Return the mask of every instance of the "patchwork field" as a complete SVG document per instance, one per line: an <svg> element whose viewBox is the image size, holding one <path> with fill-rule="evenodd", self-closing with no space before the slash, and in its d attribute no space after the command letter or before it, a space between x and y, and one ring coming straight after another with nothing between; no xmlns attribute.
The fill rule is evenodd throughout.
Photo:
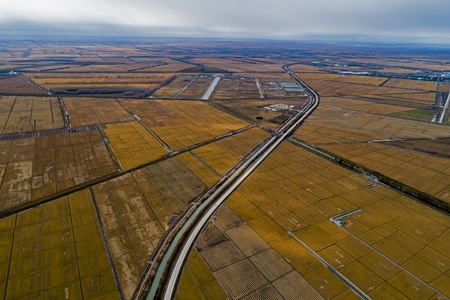
<svg viewBox="0 0 450 300"><path fill-rule="evenodd" d="M0 76L0 93L6 93L8 94L12 93L25 94L44 94L44 91L35 86L31 84L24 78L20 76Z"/></svg>
<svg viewBox="0 0 450 300"><path fill-rule="evenodd" d="M319 107L314 115L302 126L302 130L295 133L294 136L307 142L313 144L318 144L355 141L362 141L395 138L417 138L440 137L445 137L449 134L448 129L444 126L429 123L417 122L413 120L403 119L351 110Z"/></svg>
<svg viewBox="0 0 450 300"><path fill-rule="evenodd" d="M273 129L290 115L288 111L271 111L265 107L275 104L293 105L298 110L308 100L282 67L286 64L320 94L322 102L319 107L291 136L311 146L322 148L445 201L450 201L449 131L447 126L430 123L437 106L436 97L445 98L450 88L448 67L450 60L442 47L411 48L370 45L310 44L302 42L189 39L105 39L28 38L23 40L4 37L0 46L0 216L0 295L8 299L131 299L160 239L191 202L205 192L251 149L274 133ZM373 299L450 299L450 222L448 216L384 186L368 177L352 172L315 155L290 142L283 142L230 197L206 226L191 253L178 286L176 299L359 299L348 286L352 284ZM199 101L216 76L221 76L208 101Z"/></svg>
<svg viewBox="0 0 450 300"><path fill-rule="evenodd" d="M0 221L2 246L1 263L3 278L0 288L0 292L8 299L27 298L31 299L42 298L66 299L77 298L92 299L97 298L120 299L118 288L115 282L114 276L99 226L92 199L87 189L81 192L72 194L36 208L13 215Z"/></svg>
<svg viewBox="0 0 450 300"><path fill-rule="evenodd" d="M448 271L450 255L444 241L450 231L448 217L385 187L368 185L371 181L315 156L293 145L284 143L273 153L227 201L227 206L223 207L212 222L205 229L196 246L203 259L212 271L215 277L232 299L249 298L266 293L278 298L301 297L300 290L290 291L288 282L295 279L294 284L309 287L301 292L311 291L310 299L319 293L326 299L348 299L354 297L342 281L333 275L323 262L344 276L374 300L394 296L401 299L419 299L450 295L443 282L448 282ZM340 226L330 221L331 216L346 221ZM346 217L337 217L342 213L356 210L361 209ZM268 287L267 280L277 279ZM241 275L244 269L246 275Z"/></svg>
<svg viewBox="0 0 450 300"><path fill-rule="evenodd" d="M0 96L0 127L3 134L7 133L30 132L41 130L46 130L60 128L64 128L63 116L58 99L53 97L35 97L13 96Z"/></svg>
<svg viewBox="0 0 450 300"><path fill-rule="evenodd" d="M1 173L0 202L1 212L14 210L20 207L26 207L33 201L73 187L112 173L117 172L117 168L108 151L99 132L95 131L85 131L87 132L70 133L46 136L41 136L33 138L0 141L0 159Z"/></svg>
<svg viewBox="0 0 450 300"><path fill-rule="evenodd" d="M119 104L117 100L110 98L92 98L70 97L65 97L63 98L66 109L68 112L73 126L82 126L98 124L113 123L128 121L134 121L134 118Z"/></svg>
<svg viewBox="0 0 450 300"><path fill-rule="evenodd" d="M153 95L155 98L162 99L177 99L183 90L184 89L188 87L198 76L199 75L190 74L192 75L180 75L174 80L167 85L164 86L156 91Z"/></svg>
<svg viewBox="0 0 450 300"><path fill-rule="evenodd" d="M260 63L251 62L233 59L213 58L195 58L190 60L190 62L202 64L206 66L226 70L232 72L239 72L243 73L248 72L280 72L283 63L276 63L268 61Z"/></svg>
<svg viewBox="0 0 450 300"><path fill-rule="evenodd" d="M377 77L319 73L297 73L302 79L322 96L329 96L346 97L379 103L415 108L425 109L434 104L436 96L436 83L410 80L399 81L397 80Z"/></svg>
<svg viewBox="0 0 450 300"><path fill-rule="evenodd" d="M248 126L248 123L231 115L216 109L203 102L191 101L159 101L163 108L157 106L157 110L150 111L146 111L146 108L153 109L153 107L146 106L142 106L139 116L144 124L151 128L165 143L175 150L179 150L184 148L219 136L244 127ZM147 118L158 112L158 119L165 122L164 126L152 127L153 122Z"/></svg>
<svg viewBox="0 0 450 300"><path fill-rule="evenodd" d="M130 299L146 265L148 260L163 234L168 228L168 224L172 216L181 213L190 202L206 189L206 185L176 158L172 158L98 185L93 187L93 192L98 206L100 218L103 224L106 238L118 276L121 288L126 299Z"/></svg>
<svg viewBox="0 0 450 300"><path fill-rule="evenodd" d="M129 122L131 123L110 124L103 130L107 136L111 150L123 170L127 170L155 160L167 154L167 150L163 146L153 135L137 122Z"/></svg>
<svg viewBox="0 0 450 300"><path fill-rule="evenodd" d="M228 76L224 76L218 83L210 99L216 100L223 99L254 99L260 98L260 96L257 85L255 80L256 78L244 75L239 74L239 75Z"/></svg>
<svg viewBox="0 0 450 300"><path fill-rule="evenodd" d="M371 143L355 145L351 147L343 145L337 145L323 146L324 149L373 170L399 181L444 201L450 204L450 159L438 157L432 155L390 147L383 145Z"/></svg>
<svg viewBox="0 0 450 300"><path fill-rule="evenodd" d="M53 73L49 74L35 73L27 73L27 76L37 83L50 90L57 89L99 88L97 89L117 88L124 88L122 87L133 88L148 89L156 86L173 74L154 73L150 74L142 73L99 73L98 70L94 73L69 73Z"/></svg>

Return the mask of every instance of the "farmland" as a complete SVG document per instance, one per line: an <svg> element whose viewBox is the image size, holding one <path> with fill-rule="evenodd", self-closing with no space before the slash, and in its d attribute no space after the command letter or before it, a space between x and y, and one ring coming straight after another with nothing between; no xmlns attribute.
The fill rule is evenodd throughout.
<svg viewBox="0 0 450 300"><path fill-rule="evenodd" d="M282 68L286 64L321 96L321 105L231 194L206 225L192 250L177 285L175 299L357 299L348 282L373 299L434 299L450 297L449 213L430 204L426 205L401 190L406 188L440 203L450 203L450 173L448 111L439 125L435 117L450 88L450 81L443 75L438 89L436 81L450 63L450 58L437 50L404 52L377 45L321 45L283 41L143 40L123 42L101 38L97 41L27 40L3 40L0 47L0 259L1 274L0 293L5 299L132 299L135 291L163 238L191 206L249 152L275 133L279 125L308 102L308 97ZM214 80L218 81L208 100L203 97ZM391 179L396 185L384 184Z"/></svg>
<svg viewBox="0 0 450 300"><path fill-rule="evenodd" d="M217 279L233 299L265 292L286 297L289 293L288 287L292 285L303 285L302 294L310 290L312 294L307 299L318 298L317 291L325 298L338 299L349 296L344 284L332 276L326 268L296 240L301 240L324 260L373 298L382 298L396 295L411 298L436 297L436 290L445 295L447 289L441 284L447 277L448 266L442 268L437 261L449 261L449 254L441 243L448 233L448 217L423 206L400 194L381 186L367 187L370 180L343 169L294 146L286 142L227 200L227 205L221 209L216 218L204 232L197 243L196 248ZM358 208L363 210L345 218L346 224L339 227L328 219L341 213L352 211ZM292 231L296 238L286 234L286 230ZM277 269L271 269L271 264L277 264ZM252 281L240 276L250 276ZM301 296L294 293L293 297Z"/></svg>

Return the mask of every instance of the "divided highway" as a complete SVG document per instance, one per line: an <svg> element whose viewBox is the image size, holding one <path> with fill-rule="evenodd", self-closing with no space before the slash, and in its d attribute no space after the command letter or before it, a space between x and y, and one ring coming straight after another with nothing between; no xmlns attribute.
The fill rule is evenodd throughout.
<svg viewBox="0 0 450 300"><path fill-rule="evenodd" d="M176 224L172 226L163 238L147 267L144 275L134 295L134 299L152 299L156 298L173 299L177 285L184 264L196 240L202 229L218 208L228 197L262 162L281 142L291 135L300 124L316 109L320 102L318 94L309 87L289 69L289 64L282 67L298 85L303 87L305 91L309 96L309 102L300 110L277 129L273 135L261 144L254 148L237 164L203 197L196 200L183 215L179 216Z"/></svg>

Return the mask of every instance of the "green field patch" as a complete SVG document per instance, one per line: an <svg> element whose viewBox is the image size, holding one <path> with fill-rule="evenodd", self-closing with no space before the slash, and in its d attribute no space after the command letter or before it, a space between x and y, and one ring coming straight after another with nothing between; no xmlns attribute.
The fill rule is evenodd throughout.
<svg viewBox="0 0 450 300"><path fill-rule="evenodd" d="M430 110L418 109L417 110L413 110L403 111L397 112L390 114L390 116L403 118L419 120L426 121L431 121L433 118L434 114L434 110Z"/></svg>

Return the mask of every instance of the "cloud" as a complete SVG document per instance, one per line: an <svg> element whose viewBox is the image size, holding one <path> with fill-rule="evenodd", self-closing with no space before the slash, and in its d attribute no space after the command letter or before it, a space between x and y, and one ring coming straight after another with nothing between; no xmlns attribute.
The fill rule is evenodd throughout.
<svg viewBox="0 0 450 300"><path fill-rule="evenodd" d="M292 0L231 0L225 1L203 0L79 0L75 1L53 0L30 1L26 0L15 0L4 3L0 12L0 25L18 28L35 27L69 29L83 31L107 30L114 31L147 32L174 35L190 34L196 36L239 36L262 37L295 37L321 35L334 36L345 35L401 37L415 38L432 37L444 39L450 38L450 22L446 14L450 9L450 1L444 0L376 0L316 0L312 1Z"/></svg>

